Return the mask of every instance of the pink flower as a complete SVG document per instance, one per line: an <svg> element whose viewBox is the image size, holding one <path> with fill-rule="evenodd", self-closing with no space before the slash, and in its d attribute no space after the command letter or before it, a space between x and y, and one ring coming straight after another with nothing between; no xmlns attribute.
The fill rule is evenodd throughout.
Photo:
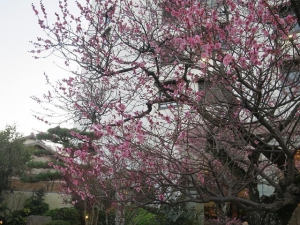
<svg viewBox="0 0 300 225"><path fill-rule="evenodd" d="M206 24L206 28L208 29L212 28L212 23L208 22Z"/></svg>
<svg viewBox="0 0 300 225"><path fill-rule="evenodd" d="M222 46L222 44L220 43L216 43L215 45L215 49L220 49Z"/></svg>
<svg viewBox="0 0 300 225"><path fill-rule="evenodd" d="M144 135L140 133L139 134L138 132L137 137L139 143L143 143L144 141Z"/></svg>
<svg viewBox="0 0 300 225"><path fill-rule="evenodd" d="M205 180L204 182L204 177L200 174L198 174L198 178L201 183L204 184Z"/></svg>
<svg viewBox="0 0 300 225"><path fill-rule="evenodd" d="M125 107L126 108L124 104L120 103L119 106L120 111L123 112L125 111Z"/></svg>
<svg viewBox="0 0 300 225"><path fill-rule="evenodd" d="M245 57L240 57L239 61L241 68L246 69L247 67L247 61Z"/></svg>
<svg viewBox="0 0 300 225"><path fill-rule="evenodd" d="M164 196L165 195L161 194L159 196L159 201L164 201Z"/></svg>
<svg viewBox="0 0 300 225"><path fill-rule="evenodd" d="M206 61L208 58L208 54L206 52L202 52L204 53L201 53L201 59L202 61Z"/></svg>
<svg viewBox="0 0 300 225"><path fill-rule="evenodd" d="M201 41L200 36L199 35L195 35L194 39L195 43L200 43Z"/></svg>
<svg viewBox="0 0 300 225"><path fill-rule="evenodd" d="M223 58L223 63L226 67L227 66L233 61L233 59L232 55L228 54Z"/></svg>
<svg viewBox="0 0 300 225"><path fill-rule="evenodd" d="M186 45L185 42L181 42L180 45L180 49L183 50L184 50Z"/></svg>

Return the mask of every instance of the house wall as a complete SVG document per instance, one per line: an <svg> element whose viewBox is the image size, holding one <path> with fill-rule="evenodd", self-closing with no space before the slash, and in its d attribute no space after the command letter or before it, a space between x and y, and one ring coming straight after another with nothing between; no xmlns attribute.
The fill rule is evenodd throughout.
<svg viewBox="0 0 300 225"><path fill-rule="evenodd" d="M7 205L8 209L12 212L23 208L25 200L32 196L33 192L29 191L15 191L13 192L5 192L1 195L4 197L4 201ZM67 201L70 202L71 197L61 193L57 193L49 192L45 194L45 203L49 204L49 209L52 209L66 207L72 207L72 204L68 203L64 203Z"/></svg>
<svg viewBox="0 0 300 225"><path fill-rule="evenodd" d="M187 209L190 209L195 211L195 220L197 225L204 225L205 218L204 213L204 204L196 203L192 202L188 202L187 205Z"/></svg>

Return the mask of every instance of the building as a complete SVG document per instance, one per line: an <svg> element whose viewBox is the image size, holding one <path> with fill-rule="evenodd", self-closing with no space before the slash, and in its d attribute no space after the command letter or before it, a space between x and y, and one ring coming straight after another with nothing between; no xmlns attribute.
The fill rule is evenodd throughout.
<svg viewBox="0 0 300 225"><path fill-rule="evenodd" d="M52 148L47 145L42 141L38 140L32 132L30 135L21 138L26 146L31 147L29 150L33 150L32 155L32 159L28 163L28 172L22 177L12 177L10 180L10 186L13 191L8 193L4 193L5 200L7 203L8 208L12 211L17 210L22 208L25 200L26 199L31 196L34 191L38 191L40 189L44 189L45 193L45 202L49 204L50 209L66 207L72 205L66 201L70 198L62 193L62 186L65 185L61 178L54 169L50 166L48 166L48 163L59 160L59 156Z"/></svg>

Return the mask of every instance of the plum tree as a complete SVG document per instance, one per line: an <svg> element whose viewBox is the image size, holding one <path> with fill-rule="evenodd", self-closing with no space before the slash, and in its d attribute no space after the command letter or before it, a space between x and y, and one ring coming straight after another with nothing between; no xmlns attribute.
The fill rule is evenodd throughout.
<svg viewBox="0 0 300 225"><path fill-rule="evenodd" d="M116 206L133 201L135 205L154 204L176 204L182 202L206 203L213 202L220 204L233 203L247 211L249 224L287 224L300 199L299 173L296 158L299 147L299 81L299 38L295 31L298 22L288 0L230 0L208 1L186 0L169 1L157 0L112 0L77 3L80 14L76 15L68 9L68 0L59 1L60 11L56 13L56 21L52 24L48 23L49 15L42 3L40 9L33 6L40 25L47 35L34 42L35 48L32 52L36 58L53 51L61 55L71 73L70 78L62 78L43 99L35 97L36 102L55 104L66 111L74 122L93 133L93 138L77 133L72 133L83 142L74 152L66 148L65 160L70 168L61 170L72 177L72 191L77 191L83 198L98 199L110 197ZM261 184L269 188L271 194L263 197L259 190ZM248 192L248 197L241 197L241 192ZM73 65L79 66L80 70L71 69ZM90 153L91 146L95 151Z"/></svg>

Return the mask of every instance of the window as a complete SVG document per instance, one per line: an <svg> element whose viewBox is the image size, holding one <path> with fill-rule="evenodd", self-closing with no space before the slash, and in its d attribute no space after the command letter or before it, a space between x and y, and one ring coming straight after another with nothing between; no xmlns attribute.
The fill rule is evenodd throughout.
<svg viewBox="0 0 300 225"><path fill-rule="evenodd" d="M176 9L177 7L177 3L174 2L176 1L170 0L166 0L165 2L164 0L162 4L161 2L162 14L163 18L168 19L174 19L174 18L171 14L170 9ZM217 0L195 0L195 2L199 1L200 2L204 5L208 7L209 8L216 8L217 4Z"/></svg>
<svg viewBox="0 0 300 225"><path fill-rule="evenodd" d="M205 85L206 83L204 79L199 79L198 82L198 91L204 91L205 89Z"/></svg>
<svg viewBox="0 0 300 225"><path fill-rule="evenodd" d="M165 0L167 1L163 1L163 3L161 3L162 14L162 18L165 19L170 19L171 21L175 19L171 14L171 9L173 9L177 8L176 4L173 3L172 0Z"/></svg>
<svg viewBox="0 0 300 225"><path fill-rule="evenodd" d="M199 79L198 82L198 90L199 92L203 92L203 96L201 102L204 103L213 102L215 97L214 95L215 95L218 90L217 87L214 86L213 87L211 82L204 79Z"/></svg>
<svg viewBox="0 0 300 225"><path fill-rule="evenodd" d="M225 112L229 102L229 105L232 101L233 97L232 93L226 86L219 83L212 83L211 81L203 79L198 80L198 88L199 92L202 92L202 97L199 103L200 104L204 104L206 108L213 111L211 112L217 112L217 111L221 112Z"/></svg>
<svg viewBox="0 0 300 225"><path fill-rule="evenodd" d="M215 0L206 0L206 2L207 6L212 8L215 7L216 7L217 3L217 1Z"/></svg>
<svg viewBox="0 0 300 225"><path fill-rule="evenodd" d="M280 78L279 86L278 86L282 92L282 100L284 100L287 98L291 100L295 99L299 93L300 81L300 59L298 60L293 60L285 61L283 64L281 69L282 75Z"/></svg>
<svg viewBox="0 0 300 225"><path fill-rule="evenodd" d="M173 99L171 99L167 96L160 90L159 89L158 95L159 99L165 102L159 103L158 108L161 109L165 109L169 107L167 106L178 106L178 102L173 101ZM174 96L174 91L176 87L176 81L174 80L167 80L169 81L162 82L163 87L165 88L166 92L172 96L176 97L180 97L178 96Z"/></svg>
<svg viewBox="0 0 300 225"><path fill-rule="evenodd" d="M295 23L295 25L293 26L291 31L294 33L299 33L300 31L300 27L298 23L299 22Z"/></svg>
<svg viewBox="0 0 300 225"><path fill-rule="evenodd" d="M284 62L283 66L282 67L282 72L284 77L284 81L282 82L287 82L288 80L289 84L287 85L289 85L293 83L299 86L300 72L300 59L298 60L292 60Z"/></svg>
<svg viewBox="0 0 300 225"><path fill-rule="evenodd" d="M295 16L296 17L295 13L291 5L290 4L286 4L286 5L279 6L278 11L278 15L279 13L280 17L287 17L289 15ZM290 32L293 33L299 33L300 31L300 27L298 23L299 22L295 22L295 23L291 28Z"/></svg>

